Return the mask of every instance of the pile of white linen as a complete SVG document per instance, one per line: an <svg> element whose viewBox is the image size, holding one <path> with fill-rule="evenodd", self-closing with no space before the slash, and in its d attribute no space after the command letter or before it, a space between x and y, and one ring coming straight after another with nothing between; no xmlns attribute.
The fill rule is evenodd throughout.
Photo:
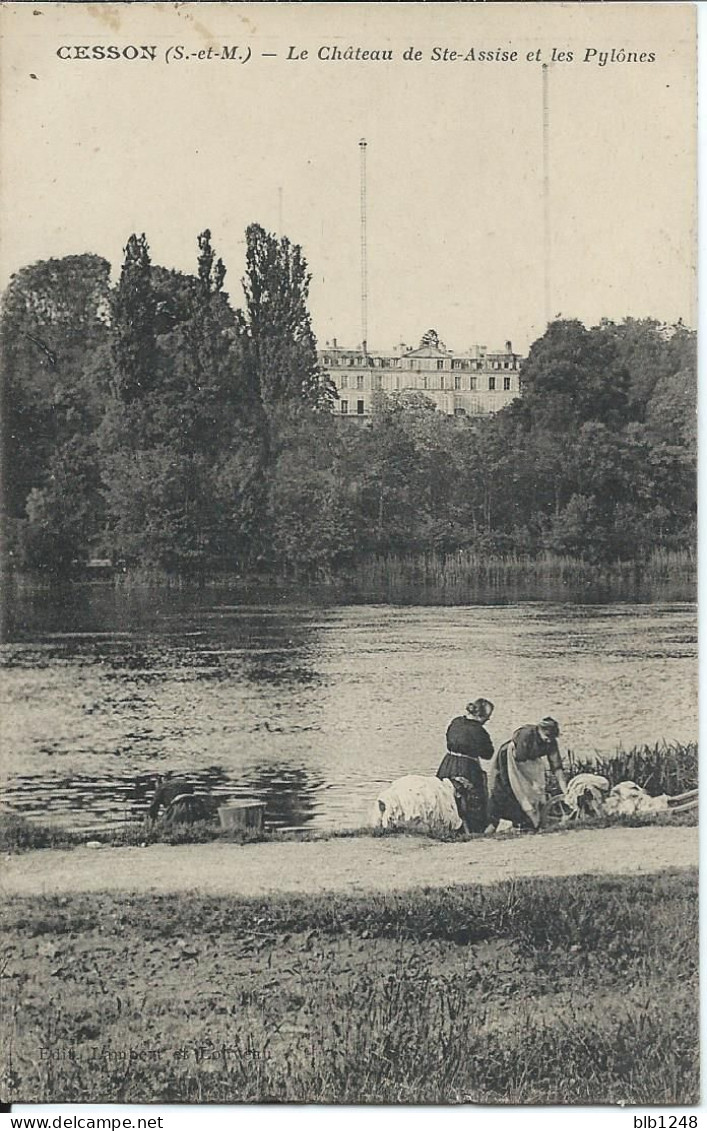
<svg viewBox="0 0 707 1131"><path fill-rule="evenodd" d="M590 815L599 816L604 810L605 800L610 791L610 783L604 776L590 773L580 773L569 781L565 797L566 802L573 808Z"/></svg>
<svg viewBox="0 0 707 1131"><path fill-rule="evenodd" d="M641 787L632 781L624 781L613 787L604 804L604 813L611 815L633 815L639 813L649 813L662 812L668 810L668 796L664 794L653 798Z"/></svg>
<svg viewBox="0 0 707 1131"><path fill-rule="evenodd" d="M451 780L422 775L408 775L398 779L381 791L373 808L372 819L373 826L385 829L414 828L423 827L442 832L459 830L463 825L456 805L454 784Z"/></svg>
<svg viewBox="0 0 707 1131"><path fill-rule="evenodd" d="M653 797L636 783L629 780L621 782L610 789L608 780L604 776L581 772L569 781L565 797L566 802L574 808L592 815L632 815L636 814L662 812L668 809L668 795Z"/></svg>

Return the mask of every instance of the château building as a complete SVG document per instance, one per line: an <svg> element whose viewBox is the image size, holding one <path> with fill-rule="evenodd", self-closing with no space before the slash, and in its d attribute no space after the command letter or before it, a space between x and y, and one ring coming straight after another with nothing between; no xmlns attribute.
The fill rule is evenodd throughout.
<svg viewBox="0 0 707 1131"><path fill-rule="evenodd" d="M335 338L319 351L319 362L336 387L339 398L335 410L342 416L365 417L370 414L372 398L377 391L389 393L419 392L433 401L438 410L450 415L478 415L496 412L519 395L521 356L513 352L511 341L506 341L504 351L490 351L484 346L476 345L464 352L449 351L434 330L428 330L417 349L403 344L391 353L362 349L341 348Z"/></svg>

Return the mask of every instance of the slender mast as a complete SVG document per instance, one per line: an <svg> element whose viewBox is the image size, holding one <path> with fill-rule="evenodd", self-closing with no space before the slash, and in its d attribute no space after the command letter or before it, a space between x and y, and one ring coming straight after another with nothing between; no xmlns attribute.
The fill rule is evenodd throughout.
<svg viewBox="0 0 707 1131"><path fill-rule="evenodd" d="M366 173L366 159L367 141L363 138L359 141L360 153L360 210L361 232L361 320L362 350L365 358L367 354L368 324L368 290L367 267L367 196Z"/></svg>
<svg viewBox="0 0 707 1131"><path fill-rule="evenodd" d="M542 159L543 181L543 230L544 252L544 313L546 326L550 324L551 314L551 236L550 203L549 152L549 71L547 63L542 65Z"/></svg>

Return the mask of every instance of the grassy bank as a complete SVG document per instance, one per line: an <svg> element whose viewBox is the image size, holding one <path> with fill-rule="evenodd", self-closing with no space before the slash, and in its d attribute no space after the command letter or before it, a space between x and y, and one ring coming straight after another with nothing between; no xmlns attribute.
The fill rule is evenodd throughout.
<svg viewBox="0 0 707 1131"><path fill-rule="evenodd" d="M360 837L396 837L400 831L362 828L322 831L295 830L284 832L266 829L259 832L236 832L221 829L217 823L203 821L188 825L172 826L159 821L152 825L140 822L128 822L124 825L88 833L34 822L17 815L0 814L0 852L9 853L49 849L72 849L89 845L103 847L141 847L158 844L175 845L217 843L244 844L299 842ZM636 827L650 825L694 827L699 822L697 809L677 814L655 813L589 818L563 826L564 831L575 831L585 828ZM415 835L437 841L462 841L475 839L482 834L446 833L421 827L404 830L406 836ZM558 825L529 835L549 835L560 830Z"/></svg>
<svg viewBox="0 0 707 1131"><path fill-rule="evenodd" d="M682 873L647 877L538 880L363 898L293 897L263 900L203 898L84 896L10 900L6 913L3 1099L16 1101L195 1102L297 1101L379 1103L694 1103L698 1101L697 928L696 875Z"/></svg>

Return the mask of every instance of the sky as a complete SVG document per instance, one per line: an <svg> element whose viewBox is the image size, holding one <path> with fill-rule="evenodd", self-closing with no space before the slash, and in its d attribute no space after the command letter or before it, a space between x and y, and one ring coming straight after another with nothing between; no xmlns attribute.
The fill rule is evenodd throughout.
<svg viewBox="0 0 707 1131"><path fill-rule="evenodd" d="M184 270L195 269L197 233L207 226L227 267L226 288L239 305L246 226L254 220L302 245L312 273L310 308L320 344L335 336L342 345L361 342L359 138L367 139L369 347L415 343L432 326L451 349L463 350L473 343L524 350L544 329L542 118L542 60L549 62L549 191L551 232L550 313L594 323L602 317L648 316L695 325L695 167L696 153L695 10L688 5L608 5L218 4L6 4L0 14L2 200L0 286L18 269L40 259L90 251L105 256L118 270L129 233L146 232L154 262ZM60 60L58 47L156 44L157 61ZM350 46L394 51L393 62L318 60L317 51ZM584 61L587 50L610 52L654 53L655 62ZM197 58L197 52L227 46L252 53L248 62ZM516 62L483 62L466 58L470 50L517 50ZM448 46L461 56L454 61L432 61L432 48ZM189 58L165 62L165 51L179 44ZM419 62L401 58L410 47L423 53ZM553 47L575 59L550 62Z"/></svg>

